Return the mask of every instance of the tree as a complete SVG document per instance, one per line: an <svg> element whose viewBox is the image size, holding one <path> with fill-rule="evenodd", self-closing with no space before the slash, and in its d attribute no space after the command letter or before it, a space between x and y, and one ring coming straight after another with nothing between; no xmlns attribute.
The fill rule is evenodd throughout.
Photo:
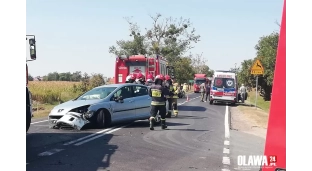
<svg viewBox="0 0 312 171"><path fill-rule="evenodd" d="M28 75L28 79L29 81L33 81L34 80L33 75L32 77L29 73Z"/></svg>
<svg viewBox="0 0 312 171"><path fill-rule="evenodd" d="M167 58L171 62L176 58L174 57L179 57L185 53L189 50L193 48L192 43L196 43L200 40L200 36L195 34L195 28L192 28L192 24L189 19L183 19L181 16L179 19L170 17L165 19L161 20L162 15L157 12L156 16L149 16L153 20L152 27L148 29L146 27L146 35L148 42L149 48L149 52L156 54L161 54Z"/></svg>
<svg viewBox="0 0 312 171"><path fill-rule="evenodd" d="M269 35L261 37L260 38L255 48L257 50L256 54L257 56L253 59L245 60L241 63L241 67L238 73L238 78L240 83L244 83L248 86L255 87L256 85L256 80L255 76L250 74L250 71L252 66L254 62L258 59L260 60L264 68L264 74L259 76L258 79L258 84L260 89L261 87L261 93L265 101L266 100L270 100L270 96L272 91L272 86L274 74L276 56L278 44L279 37L279 33L275 32L274 32Z"/></svg>
<svg viewBox="0 0 312 171"><path fill-rule="evenodd" d="M190 54L190 56L192 60L192 64L194 72L195 73L199 73L206 74L208 78L209 77L212 77L214 73L214 71L210 69L208 65L206 65L207 61L208 60L203 57L203 53L194 55Z"/></svg>
<svg viewBox="0 0 312 171"><path fill-rule="evenodd" d="M194 55L190 54L190 56L192 60L192 65L195 73L204 73L204 70L207 69L208 66L208 71L209 69L208 65L206 68L206 64L207 60L203 57L203 52L202 54L198 54Z"/></svg>
<svg viewBox="0 0 312 171"><path fill-rule="evenodd" d="M255 87L256 83L255 78L252 74L251 76L251 72L250 70L253 64L254 59L247 59L249 60L244 60L241 64L241 69L239 70L237 76L238 74L238 79L239 83L244 84L247 86L254 87Z"/></svg>
<svg viewBox="0 0 312 171"><path fill-rule="evenodd" d="M130 36L133 38L130 40L119 40L116 42L116 46L109 47L109 53L111 53L118 56L123 54L127 55L146 54L157 54L161 55L167 59L169 64L175 68L175 74L177 79L185 80L184 75L184 70L178 68L179 66L183 66L187 68L191 68L192 63L187 60L183 57L185 53L189 50L193 48L193 43L200 41L200 36L195 34L195 29L191 27L193 26L189 19L182 19L184 18L175 19L171 17L162 19L161 13L154 16L150 16L152 20L152 24L150 28L145 28L145 32L141 32L139 25L136 23L131 21L131 18L125 18L129 25ZM185 66L188 64L190 66Z"/></svg>
<svg viewBox="0 0 312 171"><path fill-rule="evenodd" d="M133 38L132 40L120 40L116 41L117 46L110 46L109 49L109 53L111 53L117 56L124 55L131 56L129 55L134 55L143 54L143 55L147 54L148 45L147 44L145 41L146 39L146 37L139 32L141 32L139 27L137 23L132 23L129 17L127 17L125 18L129 25L130 37L134 37Z"/></svg>
<svg viewBox="0 0 312 171"><path fill-rule="evenodd" d="M258 43L255 47L257 51L257 55L256 59L260 60L265 70L263 77L259 77L259 84L261 87L263 91L263 95L265 100L270 100L270 98L272 90L272 86L274 74L275 65L277 50L279 37L279 33L275 32L274 32L270 34L271 35L261 37Z"/></svg>
<svg viewBox="0 0 312 171"><path fill-rule="evenodd" d="M89 84L90 88L92 88L100 86L105 84L105 82L103 74L92 74L91 79L90 77Z"/></svg>
<svg viewBox="0 0 312 171"><path fill-rule="evenodd" d="M194 78L194 71L191 65L192 61L190 58L186 57L182 57L176 62L175 69L175 76L178 82L182 83L186 83Z"/></svg>

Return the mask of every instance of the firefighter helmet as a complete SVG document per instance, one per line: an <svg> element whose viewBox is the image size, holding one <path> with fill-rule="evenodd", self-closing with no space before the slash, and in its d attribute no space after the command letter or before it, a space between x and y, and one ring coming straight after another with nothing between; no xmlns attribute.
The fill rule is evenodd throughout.
<svg viewBox="0 0 312 171"><path fill-rule="evenodd" d="M138 73L136 76L137 79L141 80L145 80L145 78L143 74L142 73Z"/></svg>
<svg viewBox="0 0 312 171"><path fill-rule="evenodd" d="M168 75L165 75L165 80L170 80L172 78Z"/></svg>
<svg viewBox="0 0 312 171"><path fill-rule="evenodd" d="M152 74L148 74L147 77L147 81L151 82L155 79L154 78Z"/></svg>
<svg viewBox="0 0 312 171"><path fill-rule="evenodd" d="M126 77L126 81L135 80L135 76L132 74L131 74Z"/></svg>
<svg viewBox="0 0 312 171"><path fill-rule="evenodd" d="M165 79L163 75L161 74L157 75L155 78L155 82L158 80L164 81Z"/></svg>

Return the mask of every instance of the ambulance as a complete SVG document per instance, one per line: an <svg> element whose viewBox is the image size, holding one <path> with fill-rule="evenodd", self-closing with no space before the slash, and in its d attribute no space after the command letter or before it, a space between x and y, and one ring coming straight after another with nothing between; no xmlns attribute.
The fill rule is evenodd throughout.
<svg viewBox="0 0 312 171"><path fill-rule="evenodd" d="M209 102L211 105L215 102L228 103L235 105L237 101L238 97L238 92L237 77L235 73L235 72L230 71L216 70L212 78L211 87L210 91Z"/></svg>

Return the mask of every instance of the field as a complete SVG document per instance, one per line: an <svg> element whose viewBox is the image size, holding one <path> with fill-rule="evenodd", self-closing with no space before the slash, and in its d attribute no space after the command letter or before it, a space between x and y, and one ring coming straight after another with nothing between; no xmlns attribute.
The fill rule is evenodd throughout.
<svg viewBox="0 0 312 171"><path fill-rule="evenodd" d="M72 99L76 97L80 94L82 93L81 86L82 88L82 83L78 82L55 81L30 81L28 86L30 90L32 95L33 105L33 110L34 118L38 118L43 117L48 115L48 114L54 106L62 102Z"/></svg>
<svg viewBox="0 0 312 171"><path fill-rule="evenodd" d="M32 94L32 100L41 103L47 103L52 104L60 102L69 100L76 97L83 92L79 89L81 89L80 87L82 86L80 82L52 81L30 81L28 86Z"/></svg>
<svg viewBox="0 0 312 171"><path fill-rule="evenodd" d="M262 109L266 112L269 112L270 105L270 101L264 101L262 97L258 94L257 101L257 107L261 108ZM248 92L248 97L247 101L253 105L255 104L256 94L257 93L253 90L254 91Z"/></svg>

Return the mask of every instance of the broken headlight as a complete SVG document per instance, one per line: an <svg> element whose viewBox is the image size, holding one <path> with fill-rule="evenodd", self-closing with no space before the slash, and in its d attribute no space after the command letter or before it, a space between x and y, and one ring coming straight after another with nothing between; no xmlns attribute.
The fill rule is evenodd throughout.
<svg viewBox="0 0 312 171"><path fill-rule="evenodd" d="M90 110L88 110L85 114L84 112L84 116L87 118L91 118L95 112L96 111Z"/></svg>

